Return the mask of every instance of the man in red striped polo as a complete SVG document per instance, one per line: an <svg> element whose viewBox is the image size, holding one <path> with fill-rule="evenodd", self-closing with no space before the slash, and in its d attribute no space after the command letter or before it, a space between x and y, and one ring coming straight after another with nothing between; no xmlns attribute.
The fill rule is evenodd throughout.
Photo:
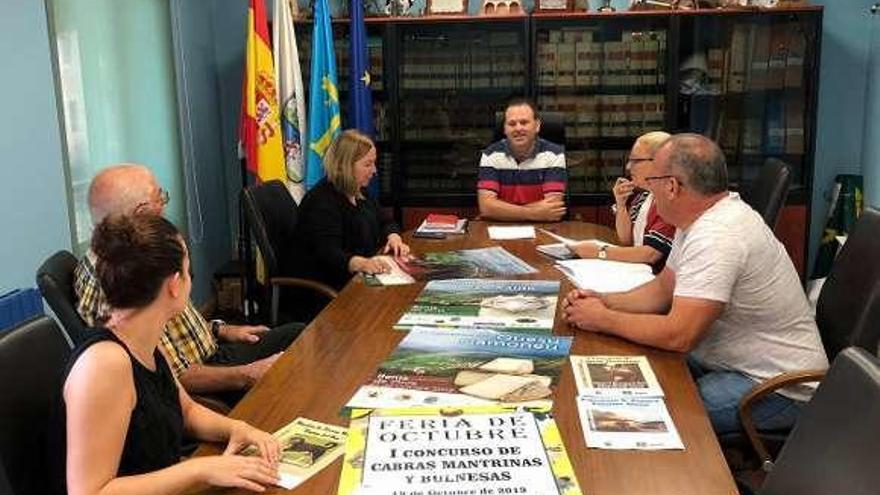
<svg viewBox="0 0 880 495"><path fill-rule="evenodd" d="M478 177L478 200L481 218L506 221L523 221L544 222L561 220L566 211L564 196L566 185L566 174L564 150L563 146L538 137L541 123L533 103L521 97L510 101L506 107L504 125L505 138L492 144L482 151Z"/></svg>

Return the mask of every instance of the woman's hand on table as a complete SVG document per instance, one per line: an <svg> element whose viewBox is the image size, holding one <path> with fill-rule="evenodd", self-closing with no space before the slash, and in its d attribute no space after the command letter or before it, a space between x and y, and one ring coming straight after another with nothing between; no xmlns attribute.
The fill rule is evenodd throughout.
<svg viewBox="0 0 880 495"><path fill-rule="evenodd" d="M265 461L270 464L275 465L279 462L281 449L279 442L275 437L268 433L254 427L243 421L235 420L229 431L229 440L224 455L229 455L234 454L246 447L253 446L257 448Z"/></svg>
<svg viewBox="0 0 880 495"><path fill-rule="evenodd" d="M279 481L278 464L271 464L261 457L255 456L229 455L197 457L186 461L180 465L194 471L194 478L213 486L239 488L255 492L264 492L266 486L277 485Z"/></svg>
<svg viewBox="0 0 880 495"><path fill-rule="evenodd" d="M393 233L388 235L387 242L383 249L383 254L391 254L396 257L406 257L410 252L409 246L405 243L400 235L395 233Z"/></svg>
<svg viewBox="0 0 880 495"><path fill-rule="evenodd" d="M367 258L359 256L353 256L349 262L349 271L353 273L364 273L373 275L374 274L387 273L392 269L385 261L378 257Z"/></svg>

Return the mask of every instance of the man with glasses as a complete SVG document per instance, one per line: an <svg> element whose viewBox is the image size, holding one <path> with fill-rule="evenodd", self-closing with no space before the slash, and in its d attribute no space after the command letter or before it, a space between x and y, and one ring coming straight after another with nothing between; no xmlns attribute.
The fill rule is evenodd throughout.
<svg viewBox="0 0 880 495"><path fill-rule="evenodd" d="M190 301L184 311L166 324L160 347L176 376L187 391L194 393L218 393L227 401L234 402L264 374L302 329L302 325L294 324L284 325L270 330L262 326L242 326L226 324L218 320L208 323ZM131 164L122 164L106 168L96 175L90 185L88 200L92 221L96 225L107 216L136 213L148 213L162 215L170 197L146 166ZM109 308L95 272L94 254L90 252L81 259L75 271L74 289L78 300L77 311L88 326L113 324L108 322Z"/></svg>
<svg viewBox="0 0 880 495"><path fill-rule="evenodd" d="M725 156L714 142L698 134L675 135L658 148L644 178L662 217L678 229L665 269L652 281L626 293L608 294L572 290L563 303L566 322L580 329L614 335L662 349L689 353L689 362L711 421L717 433L739 432L738 403L757 384L784 372L827 368L828 363L811 310L791 260L762 217L728 189ZM791 428L800 410L815 389L815 384L787 387L760 400L753 411L759 429Z"/></svg>
<svg viewBox="0 0 880 495"><path fill-rule="evenodd" d="M515 98L508 103L505 110L504 123L505 138L489 145L481 154L478 176L478 202L481 218L508 221L554 222L561 220L566 212L564 198L566 183L565 157L562 145L544 140L537 136L542 125L532 101L522 98Z"/></svg>
<svg viewBox="0 0 880 495"><path fill-rule="evenodd" d="M656 149L671 136L667 132L655 131L644 134L636 140L627 159L624 170L626 177L618 178L613 188L615 204L612 208L615 214L615 226L620 246L597 245L591 242L583 242L570 248L580 258L594 258L636 263L650 264L656 273L662 269L671 248L675 231L675 227L666 222L660 217L644 178Z"/></svg>

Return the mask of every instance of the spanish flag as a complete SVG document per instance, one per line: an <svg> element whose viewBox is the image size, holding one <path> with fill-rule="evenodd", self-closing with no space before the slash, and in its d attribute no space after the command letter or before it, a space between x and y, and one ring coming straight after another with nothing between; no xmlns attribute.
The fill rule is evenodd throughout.
<svg viewBox="0 0 880 495"><path fill-rule="evenodd" d="M245 152L246 161L248 170L255 174L259 181L281 180L287 182L280 124L280 119L272 51L269 42L269 35L264 0L250 0L248 15L248 27L246 57L246 70L244 80L240 132L240 140Z"/></svg>

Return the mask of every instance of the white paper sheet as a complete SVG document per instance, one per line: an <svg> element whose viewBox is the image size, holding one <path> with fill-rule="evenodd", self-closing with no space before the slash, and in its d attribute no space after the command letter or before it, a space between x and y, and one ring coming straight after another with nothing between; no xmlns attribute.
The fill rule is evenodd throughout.
<svg viewBox="0 0 880 495"><path fill-rule="evenodd" d="M494 240L530 239L536 238L535 228L532 226L489 226L488 231L490 238Z"/></svg>
<svg viewBox="0 0 880 495"><path fill-rule="evenodd" d="M631 263L594 259L575 259L559 261L555 266L567 276L575 286L581 289L593 290L600 293L623 292L630 290L652 280L654 276L649 265L636 263Z"/></svg>
<svg viewBox="0 0 880 495"><path fill-rule="evenodd" d="M615 245L607 242L601 241L597 239L577 240L565 237L545 229L538 229L543 233L551 237L566 246L573 246L581 243L588 242L592 243L600 247L603 246L615 247Z"/></svg>

